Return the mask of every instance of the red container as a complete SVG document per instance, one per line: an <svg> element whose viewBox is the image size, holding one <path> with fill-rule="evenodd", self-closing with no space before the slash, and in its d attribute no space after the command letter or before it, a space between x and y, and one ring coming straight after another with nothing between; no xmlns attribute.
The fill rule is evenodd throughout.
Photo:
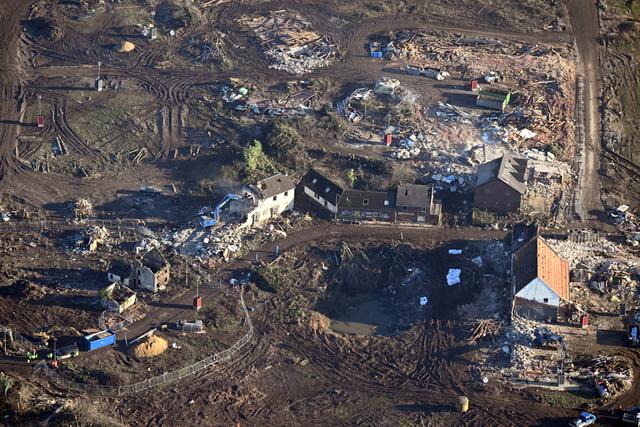
<svg viewBox="0 0 640 427"><path fill-rule="evenodd" d="M390 146L392 142L392 135L388 134L386 135L385 136L385 142L386 146Z"/></svg>
<svg viewBox="0 0 640 427"><path fill-rule="evenodd" d="M586 328L588 325L589 319L589 315L587 314L583 314L581 317L581 326L582 328Z"/></svg>
<svg viewBox="0 0 640 427"><path fill-rule="evenodd" d="M44 125L45 119L43 115L37 115L37 124L38 128L42 128Z"/></svg>
<svg viewBox="0 0 640 427"><path fill-rule="evenodd" d="M472 80L470 84L471 90L474 91L474 92L478 90L478 81L476 80Z"/></svg>
<svg viewBox="0 0 640 427"><path fill-rule="evenodd" d="M193 305L196 310L199 310L202 306L202 297L196 296L193 300Z"/></svg>

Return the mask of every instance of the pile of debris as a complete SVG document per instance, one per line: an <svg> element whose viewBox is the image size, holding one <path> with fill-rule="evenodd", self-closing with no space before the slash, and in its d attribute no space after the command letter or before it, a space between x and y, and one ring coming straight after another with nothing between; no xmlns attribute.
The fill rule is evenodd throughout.
<svg viewBox="0 0 640 427"><path fill-rule="evenodd" d="M578 369L576 378L593 385L601 398L606 399L610 399L628 390L631 386L633 378L631 369L627 362L619 357L602 355L598 355L593 357L583 357L575 360L574 363Z"/></svg>
<svg viewBox="0 0 640 427"><path fill-rule="evenodd" d="M88 200L83 198L79 198L74 202L73 207L74 220L80 221L86 218L93 216L94 212L92 203Z"/></svg>
<svg viewBox="0 0 640 427"><path fill-rule="evenodd" d="M286 10L270 11L267 15L255 17L242 17L237 21L253 31L263 48L265 55L274 62L269 67L294 74L304 74L329 65L338 54L338 46L336 41L328 35L321 35L312 30L311 24L296 12Z"/></svg>

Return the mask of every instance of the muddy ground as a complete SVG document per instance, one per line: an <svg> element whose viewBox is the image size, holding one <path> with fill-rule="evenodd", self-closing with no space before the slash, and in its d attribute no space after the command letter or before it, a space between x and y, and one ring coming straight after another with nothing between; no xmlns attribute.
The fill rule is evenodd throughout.
<svg viewBox="0 0 640 427"><path fill-rule="evenodd" d="M563 45L572 41L570 32L587 33L582 27L560 31L568 19L564 3L527 0L508 2L455 0L439 2L339 2L275 1L209 2L201 7L188 2L67 2L41 1L5 1L0 7L0 202L3 212L24 209L43 218L69 218L68 202L79 197L90 197L99 217L136 219L160 223L181 223L214 196L238 186L243 148L253 139L270 140L276 120L253 120L232 112L219 100L223 83L265 88L263 93L276 97L290 93L288 82L304 79L321 93L318 105L339 99L347 89L377 79L385 66L368 60L365 42L370 35L415 28ZM499 297L504 271L493 270L477 279L471 257L455 263L463 269L463 282L456 288L446 288L448 237L445 232L437 238L425 239L406 255L404 270L421 269L424 274L416 286L386 277L375 263L367 266L375 292L363 294L336 289L336 253L343 251L340 240L294 250L281 260L288 288L274 293L252 285L245 295L257 333L234 362L217 366L191 379L122 399L78 398L94 417L101 404L108 404L112 419L128 425L174 425L188 419L198 425L469 425L564 425L575 412L595 405L605 425L614 421L606 416L608 406L636 404L638 381L627 395L606 405L566 394L554 396L541 389L517 389L505 383L481 384L471 369L481 363L482 348L463 344L469 330L465 312L480 317L503 313L505 301ZM34 284L25 295L22 288L0 294L0 320L27 331L49 324L65 324L79 329L95 323L101 311L93 305L104 277L105 260L125 255L115 248L108 257L83 253L69 256L60 236L39 232L3 232L0 276L7 286L21 278ZM364 150L343 144L341 124L330 109L319 109L310 120L284 120L300 133L302 146L280 159L282 169L295 174L311 165L323 167L342 180L346 169L362 167L358 182L359 188L378 188L416 179L415 170L399 162L389 167L381 150ZM304 14L316 30L334 35L341 52L333 65L301 77L272 70L252 35L236 21L243 15L289 8ZM77 361L77 366L127 372L105 378L116 382L132 380L198 359L198 337L167 336L184 349L170 349L154 363L130 359L120 351ZM216 322L216 305L207 315L212 334L207 341L207 350L225 347L239 331L233 293L223 303L232 328ZM623 62L624 77L612 77L614 89L633 84L633 49L625 51L635 36L625 36L608 47L609 62ZM384 246L395 256L407 250L390 244L390 231L371 231L369 245L353 244L371 260L381 260ZM611 178L612 195L632 195L638 168L621 160L623 179ZM226 55L203 62L194 60L207 36L218 38ZM617 153L633 161L633 116L624 116L620 126L629 132ZM597 342L586 344L584 350L610 352L637 357L637 353ZM154 41L142 37L137 26L154 22L161 36ZM456 398L463 393L471 398L471 411L462 415L454 410ZM421 84L424 98L434 101L442 96L442 88ZM21 422L41 421L42 413L22 407ZM162 188L162 195L140 194L141 185ZM93 91L99 63L105 90ZM115 51L122 41L134 42L134 52ZM67 154L53 155L57 136ZM599 184L595 182L585 190L598 196ZM34 120L41 113L45 126L39 131ZM65 395L42 384L52 396ZM179 292L181 281L177 278L171 289ZM418 303L423 295L430 300L423 308ZM482 254L482 243L477 243L473 251ZM632 91L625 103L636 101Z"/></svg>

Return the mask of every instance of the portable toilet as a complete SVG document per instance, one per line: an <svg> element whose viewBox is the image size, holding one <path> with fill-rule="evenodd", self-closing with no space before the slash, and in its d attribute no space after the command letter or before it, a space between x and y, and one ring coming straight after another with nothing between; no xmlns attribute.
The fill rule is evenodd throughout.
<svg viewBox="0 0 640 427"><path fill-rule="evenodd" d="M157 29L156 27L152 27L149 32L149 38L152 39L152 40L157 38Z"/></svg>
<svg viewBox="0 0 640 427"><path fill-rule="evenodd" d="M103 81L101 78L97 78L95 82L96 91L100 92L101 91L103 90Z"/></svg>
<svg viewBox="0 0 640 427"><path fill-rule="evenodd" d="M45 120L44 115L40 114L38 114L36 118L37 123L37 127L41 129L42 128L44 127Z"/></svg>

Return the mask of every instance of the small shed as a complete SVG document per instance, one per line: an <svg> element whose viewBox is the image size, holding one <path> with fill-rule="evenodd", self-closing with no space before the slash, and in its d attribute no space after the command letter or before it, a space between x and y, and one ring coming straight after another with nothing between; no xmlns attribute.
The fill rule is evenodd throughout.
<svg viewBox="0 0 640 427"><path fill-rule="evenodd" d="M120 283L112 283L112 284L104 288L100 292L100 298L102 307L109 310L113 310L118 313L122 313L136 302L137 298L137 293Z"/></svg>

